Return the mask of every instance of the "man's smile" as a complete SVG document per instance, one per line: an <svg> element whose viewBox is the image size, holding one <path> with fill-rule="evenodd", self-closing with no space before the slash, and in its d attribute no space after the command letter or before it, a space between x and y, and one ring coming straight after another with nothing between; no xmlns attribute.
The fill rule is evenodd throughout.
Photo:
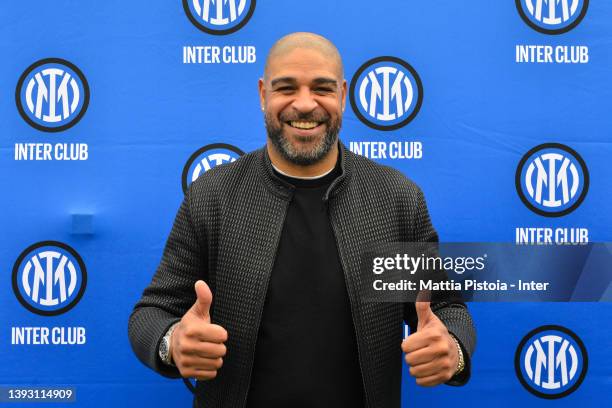
<svg viewBox="0 0 612 408"><path fill-rule="evenodd" d="M310 138L320 134L324 129L325 122L314 121L294 120L281 122L289 128L291 133L299 137L306 137Z"/></svg>
<svg viewBox="0 0 612 408"><path fill-rule="evenodd" d="M292 127L302 129L312 129L320 125L321 123L322 122L310 121L288 121L290 122L286 122Z"/></svg>

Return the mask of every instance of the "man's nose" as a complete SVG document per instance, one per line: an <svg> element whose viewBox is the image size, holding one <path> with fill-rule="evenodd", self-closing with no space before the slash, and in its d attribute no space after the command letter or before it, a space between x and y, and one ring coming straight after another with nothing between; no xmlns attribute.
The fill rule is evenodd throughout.
<svg viewBox="0 0 612 408"><path fill-rule="evenodd" d="M292 104L293 108L302 113L308 113L314 110L318 105L313 96L309 87L301 87L298 91Z"/></svg>

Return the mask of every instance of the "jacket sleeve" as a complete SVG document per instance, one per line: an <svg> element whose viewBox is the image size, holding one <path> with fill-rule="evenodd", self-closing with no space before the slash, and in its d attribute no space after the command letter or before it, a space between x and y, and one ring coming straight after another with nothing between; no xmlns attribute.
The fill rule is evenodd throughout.
<svg viewBox="0 0 612 408"><path fill-rule="evenodd" d="M440 301L431 303L431 308L434 313L445 325L447 329L459 342L463 352L465 363L464 371L450 379L446 384L451 385L464 385L469 380L471 373L471 357L475 349L476 341L476 332L473 321L465 303L461 301L454 300L450 302ZM438 242L438 236L432 224L422 191L417 188L416 209L413 216L413 242ZM404 320L409 325L411 332L416 332L418 321L414 303L406 303L404 309ZM457 299L461 295L454 293L452 298Z"/></svg>
<svg viewBox="0 0 612 408"><path fill-rule="evenodd" d="M145 289L140 299L136 304L129 319L128 328L129 339L134 352L141 362L162 375L173 378L179 378L180 374L177 368L164 364L159 357L158 351L161 340L171 325L178 321L194 303L196 299L194 284L199 279L206 279L205 269L207 264L205 251L206 246L199 241L191 214L190 196L191 188L186 194L177 214L169 236L167 240L161 261L150 283Z"/></svg>

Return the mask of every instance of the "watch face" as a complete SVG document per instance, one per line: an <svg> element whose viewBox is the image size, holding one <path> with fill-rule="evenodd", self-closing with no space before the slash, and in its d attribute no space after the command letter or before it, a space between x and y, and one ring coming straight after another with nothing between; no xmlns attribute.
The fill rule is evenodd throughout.
<svg viewBox="0 0 612 408"><path fill-rule="evenodd" d="M163 361L167 361L168 353L168 339L164 337L161 342L159 354Z"/></svg>

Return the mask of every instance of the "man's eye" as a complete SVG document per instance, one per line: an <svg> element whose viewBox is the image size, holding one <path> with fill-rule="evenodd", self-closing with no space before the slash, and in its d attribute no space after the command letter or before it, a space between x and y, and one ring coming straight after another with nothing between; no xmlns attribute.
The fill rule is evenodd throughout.
<svg viewBox="0 0 612 408"><path fill-rule="evenodd" d="M327 93L332 92L334 91L330 88L317 88L316 87L315 92L323 93Z"/></svg>
<svg viewBox="0 0 612 408"><path fill-rule="evenodd" d="M286 93L289 92L293 91L293 88L288 86L284 87L277 88L277 91Z"/></svg>

